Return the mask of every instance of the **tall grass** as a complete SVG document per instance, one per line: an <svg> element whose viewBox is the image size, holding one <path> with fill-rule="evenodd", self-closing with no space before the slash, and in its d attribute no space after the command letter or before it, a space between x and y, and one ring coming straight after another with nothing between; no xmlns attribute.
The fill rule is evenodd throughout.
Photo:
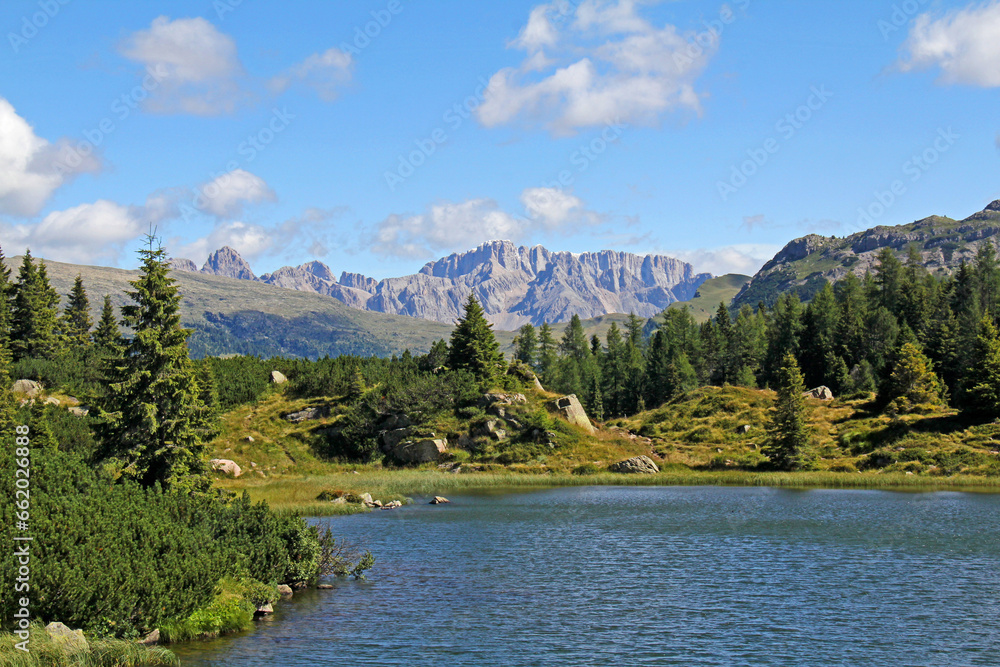
<svg viewBox="0 0 1000 667"><path fill-rule="evenodd" d="M88 640L89 650L81 651L68 651L64 644L54 642L40 623L32 623L28 653L17 649L14 644L21 640L11 633L0 633L0 665L13 667L172 667L180 665L179 659L167 649L156 646L144 646L132 641L112 639L100 639Z"/></svg>

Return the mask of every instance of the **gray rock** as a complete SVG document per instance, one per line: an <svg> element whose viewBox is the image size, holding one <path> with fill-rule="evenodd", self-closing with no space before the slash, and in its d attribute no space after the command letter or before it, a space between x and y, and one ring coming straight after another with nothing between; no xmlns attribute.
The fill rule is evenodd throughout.
<svg viewBox="0 0 1000 667"><path fill-rule="evenodd" d="M451 502L451 501L444 497L439 496L435 496L429 503L433 505L442 504L447 504Z"/></svg>
<svg viewBox="0 0 1000 667"><path fill-rule="evenodd" d="M228 475L238 478L242 473L241 467L232 460L222 459L213 459L209 461L213 471L221 472Z"/></svg>
<svg viewBox="0 0 1000 667"><path fill-rule="evenodd" d="M498 442L504 442L507 438L507 434L505 430L501 429L497 429L491 433L492 437Z"/></svg>
<svg viewBox="0 0 1000 667"><path fill-rule="evenodd" d="M804 393L803 396L823 400L833 400L834 396L831 390L825 386L820 386Z"/></svg>
<svg viewBox="0 0 1000 667"><path fill-rule="evenodd" d="M51 405L58 406L62 403L60 400L54 397L46 397L43 402L46 405Z"/></svg>
<svg viewBox="0 0 1000 667"><path fill-rule="evenodd" d="M39 395L44 388L42 384L33 380L23 379L19 379L12 385L12 392L24 395L29 398L33 398Z"/></svg>
<svg viewBox="0 0 1000 667"><path fill-rule="evenodd" d="M439 460L441 455L445 453L447 449L447 441L443 439L426 439L414 442L404 442L392 450L392 456L401 462L406 463L424 463L435 462Z"/></svg>
<svg viewBox="0 0 1000 667"><path fill-rule="evenodd" d="M391 414L386 416L379 424L378 429L381 431L390 431L402 429L412 425L412 421L404 414Z"/></svg>
<svg viewBox="0 0 1000 667"><path fill-rule="evenodd" d="M658 466L648 456L637 456L614 464L609 467L612 472L630 474L654 474L659 472Z"/></svg>
<svg viewBox="0 0 1000 667"><path fill-rule="evenodd" d="M273 369L270 375L271 382L275 384L282 384L287 382L287 377L281 372Z"/></svg>
<svg viewBox="0 0 1000 667"><path fill-rule="evenodd" d="M255 613L259 615L268 615L274 613L273 607L271 603L265 603L257 608Z"/></svg>
<svg viewBox="0 0 1000 667"><path fill-rule="evenodd" d="M524 394L516 393L488 393L483 395L479 401L480 406L527 404L527 399Z"/></svg>
<svg viewBox="0 0 1000 667"><path fill-rule="evenodd" d="M364 504L369 505L373 504L373 500L371 494L366 492L366 493L362 494L361 498L361 502Z"/></svg>
<svg viewBox="0 0 1000 667"><path fill-rule="evenodd" d="M243 438L243 440L248 443L252 443L256 441L255 440L252 435L248 435Z"/></svg>
<svg viewBox="0 0 1000 667"><path fill-rule="evenodd" d="M158 628L156 628L146 635L146 636L139 640L139 643L145 645L155 645L160 643L160 632Z"/></svg>
<svg viewBox="0 0 1000 667"><path fill-rule="evenodd" d="M735 432L738 434L746 434L750 432L752 428L751 425L742 425L737 428Z"/></svg>
<svg viewBox="0 0 1000 667"><path fill-rule="evenodd" d="M51 622L44 628L55 644L63 645L73 651L85 651L89 650L89 645L81 629L73 630L67 626L60 622Z"/></svg>
<svg viewBox="0 0 1000 667"><path fill-rule="evenodd" d="M210 254L201 270L201 273L253 281L258 280L248 263L242 258L236 250L228 246L224 247Z"/></svg>
<svg viewBox="0 0 1000 667"><path fill-rule="evenodd" d="M379 436L381 443L382 452L387 452L396 448L399 444L413 435L414 429L407 427L403 428L381 432Z"/></svg>
<svg viewBox="0 0 1000 667"><path fill-rule="evenodd" d="M68 408L68 411L72 414L79 417L87 416L89 413L89 408L73 406Z"/></svg>
<svg viewBox="0 0 1000 667"><path fill-rule="evenodd" d="M294 423L300 423L305 421L321 419L329 416L331 411L329 405L322 405L309 408L296 412L285 415L284 418L288 421Z"/></svg>
<svg viewBox="0 0 1000 667"><path fill-rule="evenodd" d="M554 400L549 403L550 407L561 414L567 421L580 427L592 434L596 432L583 407L575 395L567 395Z"/></svg>
<svg viewBox="0 0 1000 667"><path fill-rule="evenodd" d="M315 589L322 590L331 590L335 587L334 586L330 584L318 584Z"/></svg>
<svg viewBox="0 0 1000 667"><path fill-rule="evenodd" d="M294 595L293 589L289 586L285 584L281 584L277 586L277 591L281 597L290 597Z"/></svg>
<svg viewBox="0 0 1000 667"><path fill-rule="evenodd" d="M192 260L184 258L171 258L169 261L170 267L174 270L196 273L198 272L197 266Z"/></svg>

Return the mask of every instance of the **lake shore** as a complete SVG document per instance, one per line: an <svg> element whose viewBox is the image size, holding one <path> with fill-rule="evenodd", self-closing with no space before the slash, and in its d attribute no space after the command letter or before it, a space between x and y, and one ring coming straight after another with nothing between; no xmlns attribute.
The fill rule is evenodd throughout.
<svg viewBox="0 0 1000 667"><path fill-rule="evenodd" d="M321 493L359 495L366 493L383 502L395 500L404 501L450 493L484 491L494 489L526 489L580 486L730 486L817 489L862 489L921 492L952 491L1000 493L1000 478L964 475L942 476L895 473L785 472L725 471L663 471L654 475L538 473L512 471L455 473L424 469L397 470L361 467L328 473L303 476L285 476L264 480L220 480L218 486L236 492L247 491L253 500L266 500L272 507L312 516L332 516L367 511L366 506L356 503L338 503L316 500Z"/></svg>

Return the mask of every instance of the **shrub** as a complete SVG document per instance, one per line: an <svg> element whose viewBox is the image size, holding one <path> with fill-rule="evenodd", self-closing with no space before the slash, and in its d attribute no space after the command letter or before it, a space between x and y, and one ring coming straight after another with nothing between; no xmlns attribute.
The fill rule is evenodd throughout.
<svg viewBox="0 0 1000 667"><path fill-rule="evenodd" d="M594 463L587 463L575 467L571 472L575 475L588 476L597 474L601 472L599 468Z"/></svg>

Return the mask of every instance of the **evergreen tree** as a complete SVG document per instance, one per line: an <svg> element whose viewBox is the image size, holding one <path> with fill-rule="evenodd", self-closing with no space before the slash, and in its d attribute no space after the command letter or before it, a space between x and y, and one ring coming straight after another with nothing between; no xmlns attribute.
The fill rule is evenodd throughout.
<svg viewBox="0 0 1000 667"><path fill-rule="evenodd" d="M474 374L484 388L492 386L504 373L504 359L491 325L486 319L482 308L474 294L470 293L466 303L464 315L458 322L451 336L449 348L449 367L456 370L467 370Z"/></svg>
<svg viewBox="0 0 1000 667"><path fill-rule="evenodd" d="M79 348L90 344L90 331L92 324L89 300L82 280L82 276L78 274L68 298L67 304L62 317L60 326L64 339L71 347Z"/></svg>
<svg viewBox="0 0 1000 667"><path fill-rule="evenodd" d="M1000 299L1000 265L998 265L996 250L990 240L985 240L978 248L974 261L973 273L978 295L979 307L980 312L995 318L997 314L998 299Z"/></svg>
<svg viewBox="0 0 1000 667"><path fill-rule="evenodd" d="M782 358L789 352L798 358L800 353L800 341L803 325L803 314L800 300L797 294L793 292L781 294L775 303L771 316L767 334L767 350L765 360L765 367L769 372L764 373L765 379L769 384L776 381Z"/></svg>
<svg viewBox="0 0 1000 667"><path fill-rule="evenodd" d="M536 331L533 325L527 323L520 328L518 335L514 341L515 347L514 358L530 366L535 366L538 349L538 339Z"/></svg>
<svg viewBox="0 0 1000 667"><path fill-rule="evenodd" d="M622 404L623 410L626 414L634 414L642 411L641 405L644 405L645 381L645 343L643 335L644 321L633 313L629 314L626 324L625 353L625 367L626 371L625 391Z"/></svg>
<svg viewBox="0 0 1000 667"><path fill-rule="evenodd" d="M6 263L2 248L0 248L0 346L9 346L11 333L13 300L15 286L11 281L11 270Z"/></svg>
<svg viewBox="0 0 1000 667"><path fill-rule="evenodd" d="M100 319L93 333L93 341L96 348L102 353L108 352L114 354L122 345L122 338L118 323L115 317L110 295L105 295Z"/></svg>
<svg viewBox="0 0 1000 667"><path fill-rule="evenodd" d="M975 352L976 364L968 369L969 385L965 402L969 409L975 413L990 417L1000 417L1000 335L992 320L988 316L981 319Z"/></svg>
<svg viewBox="0 0 1000 667"><path fill-rule="evenodd" d="M430 371L446 366L448 362L449 351L447 343L443 339L439 339L432 344L428 353L418 360L418 366L421 370Z"/></svg>
<svg viewBox="0 0 1000 667"><path fill-rule="evenodd" d="M802 369L807 386L832 385L839 383L831 378L835 375L830 364L831 358L836 357L843 365L846 373L847 367L836 346L838 313L838 308L834 292L830 284L826 283L807 306L803 315L803 323L801 339L801 357ZM769 357L771 365L771 373L774 372L773 357ZM839 391L845 391L842 385Z"/></svg>
<svg viewBox="0 0 1000 667"><path fill-rule="evenodd" d="M774 467L783 470L793 470L801 468L804 463L804 450L809 441L805 423L804 382L795 357L789 353L782 360L782 366L779 376L778 394L772 417L767 430L767 439L762 451Z"/></svg>
<svg viewBox="0 0 1000 667"><path fill-rule="evenodd" d="M903 280L903 266L890 248L886 247L879 252L877 259L878 263L875 270L875 282L877 286L878 304L891 312L897 312L902 296Z"/></svg>
<svg viewBox="0 0 1000 667"><path fill-rule="evenodd" d="M28 249L25 253L19 272L15 290L11 336L11 349L15 361L28 357L53 358L58 350L56 332L58 295L49 284L44 262L36 266Z"/></svg>
<svg viewBox="0 0 1000 667"><path fill-rule="evenodd" d="M117 463L123 475L135 479L145 486L157 484L187 490L207 489L208 483L202 455L205 448L200 436L204 426L205 404L199 399L200 387L185 343L190 332L180 326L180 294L172 277L165 250L161 247L154 249L155 237L149 236L149 248L138 251L142 262L139 278L129 282L135 290L126 292L132 302L122 308L123 323L132 329L133 335L124 346L121 355L106 362L107 390L98 407L97 433L101 444L100 458Z"/></svg>
<svg viewBox="0 0 1000 667"><path fill-rule="evenodd" d="M536 368L538 372L540 381L546 386L550 386L555 378L556 368L558 360L557 347L550 325L544 321L539 330L538 359Z"/></svg>
<svg viewBox="0 0 1000 667"><path fill-rule="evenodd" d="M616 322L612 324L606 336L607 351L603 359L602 369L604 406L610 416L623 416L626 412L626 397L628 377L628 363L626 346Z"/></svg>
<svg viewBox="0 0 1000 667"><path fill-rule="evenodd" d="M729 344L725 364L727 368L725 375L726 381L735 385L753 388L757 386L756 375L762 363L766 346L766 326L761 312L754 313L749 306L744 304L731 328L728 340Z"/></svg>
<svg viewBox="0 0 1000 667"><path fill-rule="evenodd" d="M879 395L879 403L888 404L888 413L893 414L911 412L915 407L924 404L942 404L942 390L939 380L931 368L931 363L914 342L904 342L897 353L892 373L884 389Z"/></svg>
<svg viewBox="0 0 1000 667"><path fill-rule="evenodd" d="M668 366L670 361L667 337L662 327L655 331L651 337L646 367L647 389L646 395L648 404L655 407L661 405L671 397L671 393L668 378Z"/></svg>

